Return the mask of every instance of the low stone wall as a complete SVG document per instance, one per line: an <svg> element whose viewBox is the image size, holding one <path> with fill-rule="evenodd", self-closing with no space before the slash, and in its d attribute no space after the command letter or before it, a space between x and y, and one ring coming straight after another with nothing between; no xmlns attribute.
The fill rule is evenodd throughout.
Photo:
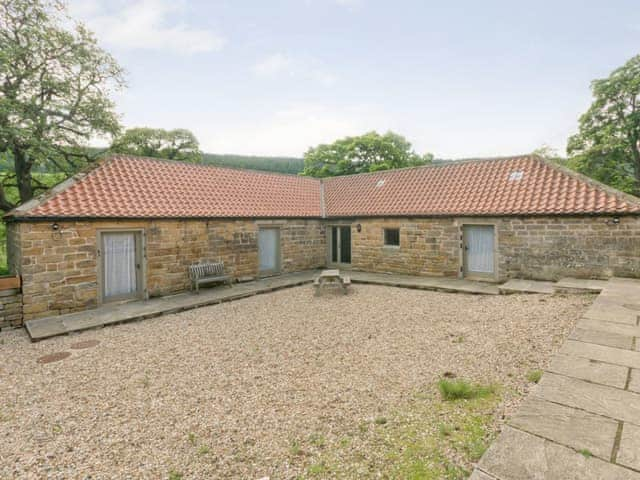
<svg viewBox="0 0 640 480"><path fill-rule="evenodd" d="M0 290L0 330L22 326L23 321L22 294L19 288L11 289Z"/></svg>
<svg viewBox="0 0 640 480"><path fill-rule="evenodd" d="M59 221L57 231L52 228L52 222L22 222L8 224L8 235L11 240L10 267L22 276L24 313L24 320L67 313L96 307L98 302L98 231L115 229L138 230L143 231L146 256L146 289L150 297L176 293L189 288L188 265L202 261L224 261L227 272L235 278L248 279L258 276L258 231L261 226L280 228L281 248L281 269L283 273L322 267L326 260L325 225L319 220L292 219L288 220L209 220L79 221Z"/></svg>

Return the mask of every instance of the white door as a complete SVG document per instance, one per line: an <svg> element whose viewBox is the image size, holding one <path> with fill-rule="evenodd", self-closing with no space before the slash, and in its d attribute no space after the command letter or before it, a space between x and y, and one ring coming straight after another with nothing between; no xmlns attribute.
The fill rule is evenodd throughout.
<svg viewBox="0 0 640 480"><path fill-rule="evenodd" d="M463 241L465 250L464 254L465 272L472 275L493 276L494 270L494 227L491 225L468 225L464 227Z"/></svg>
<svg viewBox="0 0 640 480"><path fill-rule="evenodd" d="M103 261L102 266L103 276L103 299L106 301L138 297L140 281L139 276L140 264L138 260L138 249L136 243L138 236L135 232L104 232L102 236L102 251Z"/></svg>
<svg viewBox="0 0 640 480"><path fill-rule="evenodd" d="M274 274L279 272L279 246L280 240L279 229L273 228L264 228L259 230L258 235L259 270L261 274Z"/></svg>

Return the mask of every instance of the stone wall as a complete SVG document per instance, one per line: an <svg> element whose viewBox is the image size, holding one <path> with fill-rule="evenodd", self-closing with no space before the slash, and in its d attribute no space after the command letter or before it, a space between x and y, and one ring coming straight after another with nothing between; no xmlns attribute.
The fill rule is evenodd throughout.
<svg viewBox="0 0 640 480"><path fill-rule="evenodd" d="M588 278L607 278L613 276L640 277L640 216L619 216L619 223L613 223L613 217L593 217L552 217L444 218L355 219L352 223L352 267L357 270L386 273L403 273L417 275L460 276L462 262L461 245L462 225L469 223L495 225L498 244L498 272L496 279L520 278L555 280L565 276ZM400 228L400 247L387 247L383 245L383 228ZM356 224L361 224L361 232L357 232Z"/></svg>
<svg viewBox="0 0 640 480"><path fill-rule="evenodd" d="M460 249L459 230L453 218L429 219L403 218L405 219L355 219L352 225L352 267L357 270L372 272L391 273L432 276L458 276L460 263L459 254ZM400 247L384 246L383 234L384 228L400 228ZM361 224L361 231L357 233L356 224Z"/></svg>
<svg viewBox="0 0 640 480"><path fill-rule="evenodd" d="M633 277L640 277L640 216L621 216L618 224L613 223L613 217L541 217L517 218L499 221L499 267L502 278L526 278L546 280L555 280L564 276L572 276L584 278L608 278L612 276Z"/></svg>
<svg viewBox="0 0 640 480"><path fill-rule="evenodd" d="M3 290L0 290L0 330L21 326L23 321L22 304L22 295L19 289L7 289Z"/></svg>
<svg viewBox="0 0 640 480"><path fill-rule="evenodd" d="M258 276L257 236L260 225L278 227L281 232L281 269L282 273L321 267L325 262L325 226L317 220L256 221L249 220L150 220L146 221L90 221L58 222L60 230L52 231L52 222L31 222L13 223L9 225L10 237L18 240L11 247L12 268L23 277L24 320L96 307L98 303L98 255L97 243L98 231L113 229L139 229L144 232L146 252L146 288L149 297L175 293L189 288L187 266L200 261L224 261L226 270L235 278L248 279Z"/></svg>

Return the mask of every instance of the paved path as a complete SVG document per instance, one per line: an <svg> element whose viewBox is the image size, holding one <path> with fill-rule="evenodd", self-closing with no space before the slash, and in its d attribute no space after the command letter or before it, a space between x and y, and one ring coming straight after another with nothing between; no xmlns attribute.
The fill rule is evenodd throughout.
<svg viewBox="0 0 640 480"><path fill-rule="evenodd" d="M579 321L569 338L554 357L539 383L480 461L472 476L471 480L582 479L640 479L640 280L614 278L607 282L593 304Z"/></svg>
<svg viewBox="0 0 640 480"><path fill-rule="evenodd" d="M455 278L441 277L422 277L406 275L392 274L383 274L353 271L349 271L348 274L351 278L352 282L384 285L397 287L419 289L449 292L454 292L497 295L500 293L496 284L468 280Z"/></svg>
<svg viewBox="0 0 640 480"><path fill-rule="evenodd" d="M154 298L149 300L105 305L96 309L63 315L42 318L25 322L26 329L33 342L56 336L103 326L148 318L238 299L279 289L310 283L321 271L313 270L282 275L234 285L230 287L224 286L205 289L201 289L199 295L190 292L170 296ZM482 294L499 294L496 285L459 279L422 277L399 275L375 274L348 271L352 282L379 284L399 287Z"/></svg>

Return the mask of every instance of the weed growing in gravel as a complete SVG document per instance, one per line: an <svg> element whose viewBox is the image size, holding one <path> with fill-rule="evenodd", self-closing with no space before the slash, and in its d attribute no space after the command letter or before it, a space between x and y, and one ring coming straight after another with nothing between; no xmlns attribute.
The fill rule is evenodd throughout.
<svg viewBox="0 0 640 480"><path fill-rule="evenodd" d="M316 433L313 433L309 438L310 443L314 446L318 448L323 448L326 444L326 440L324 436L320 434Z"/></svg>
<svg viewBox="0 0 640 480"><path fill-rule="evenodd" d="M301 447L300 442L296 440L295 440L291 442L291 444L289 450L290 455L294 456L298 456L302 455L303 451Z"/></svg>
<svg viewBox="0 0 640 480"><path fill-rule="evenodd" d="M191 432L188 435L188 439L189 443L193 446L196 446L197 441L197 437L195 433Z"/></svg>
<svg viewBox="0 0 640 480"><path fill-rule="evenodd" d="M587 449L582 449L578 451L580 452L578 453L582 454L585 458L591 458L593 455L591 451Z"/></svg>
<svg viewBox="0 0 640 480"><path fill-rule="evenodd" d="M171 471L170 469L168 476L169 480L182 480L183 476L182 473L179 472L172 469Z"/></svg>
<svg viewBox="0 0 640 480"><path fill-rule="evenodd" d="M472 387L473 392L481 392L464 401L456 402L443 400L437 384L425 392L419 392L402 408L386 417L385 428L368 428L353 432L353 442L338 441L327 445L321 452L314 454L306 471L308 476L330 476L334 478L391 478L421 480L461 480L467 478L473 465L483 454L495 435L493 414L500 399L493 387Z"/></svg>
<svg viewBox="0 0 640 480"><path fill-rule="evenodd" d="M211 451L210 447L206 445L201 445L198 450L198 455L203 456L209 454Z"/></svg>
<svg viewBox="0 0 640 480"><path fill-rule="evenodd" d="M530 382L535 383L537 384L540 380L543 374L542 370L533 370L527 373L527 380Z"/></svg>
<svg viewBox="0 0 640 480"><path fill-rule="evenodd" d="M438 382L438 387L442 396L446 400L452 400L465 399L482 398L495 393L495 386L489 386L473 385L463 380L449 380L443 379Z"/></svg>
<svg viewBox="0 0 640 480"><path fill-rule="evenodd" d="M324 462L321 462L310 466L307 471L309 475L314 475L312 476L321 475L328 472L328 469Z"/></svg>
<svg viewBox="0 0 640 480"><path fill-rule="evenodd" d="M374 419L374 423L377 425L383 425L387 423L387 418L385 417L377 417Z"/></svg>

